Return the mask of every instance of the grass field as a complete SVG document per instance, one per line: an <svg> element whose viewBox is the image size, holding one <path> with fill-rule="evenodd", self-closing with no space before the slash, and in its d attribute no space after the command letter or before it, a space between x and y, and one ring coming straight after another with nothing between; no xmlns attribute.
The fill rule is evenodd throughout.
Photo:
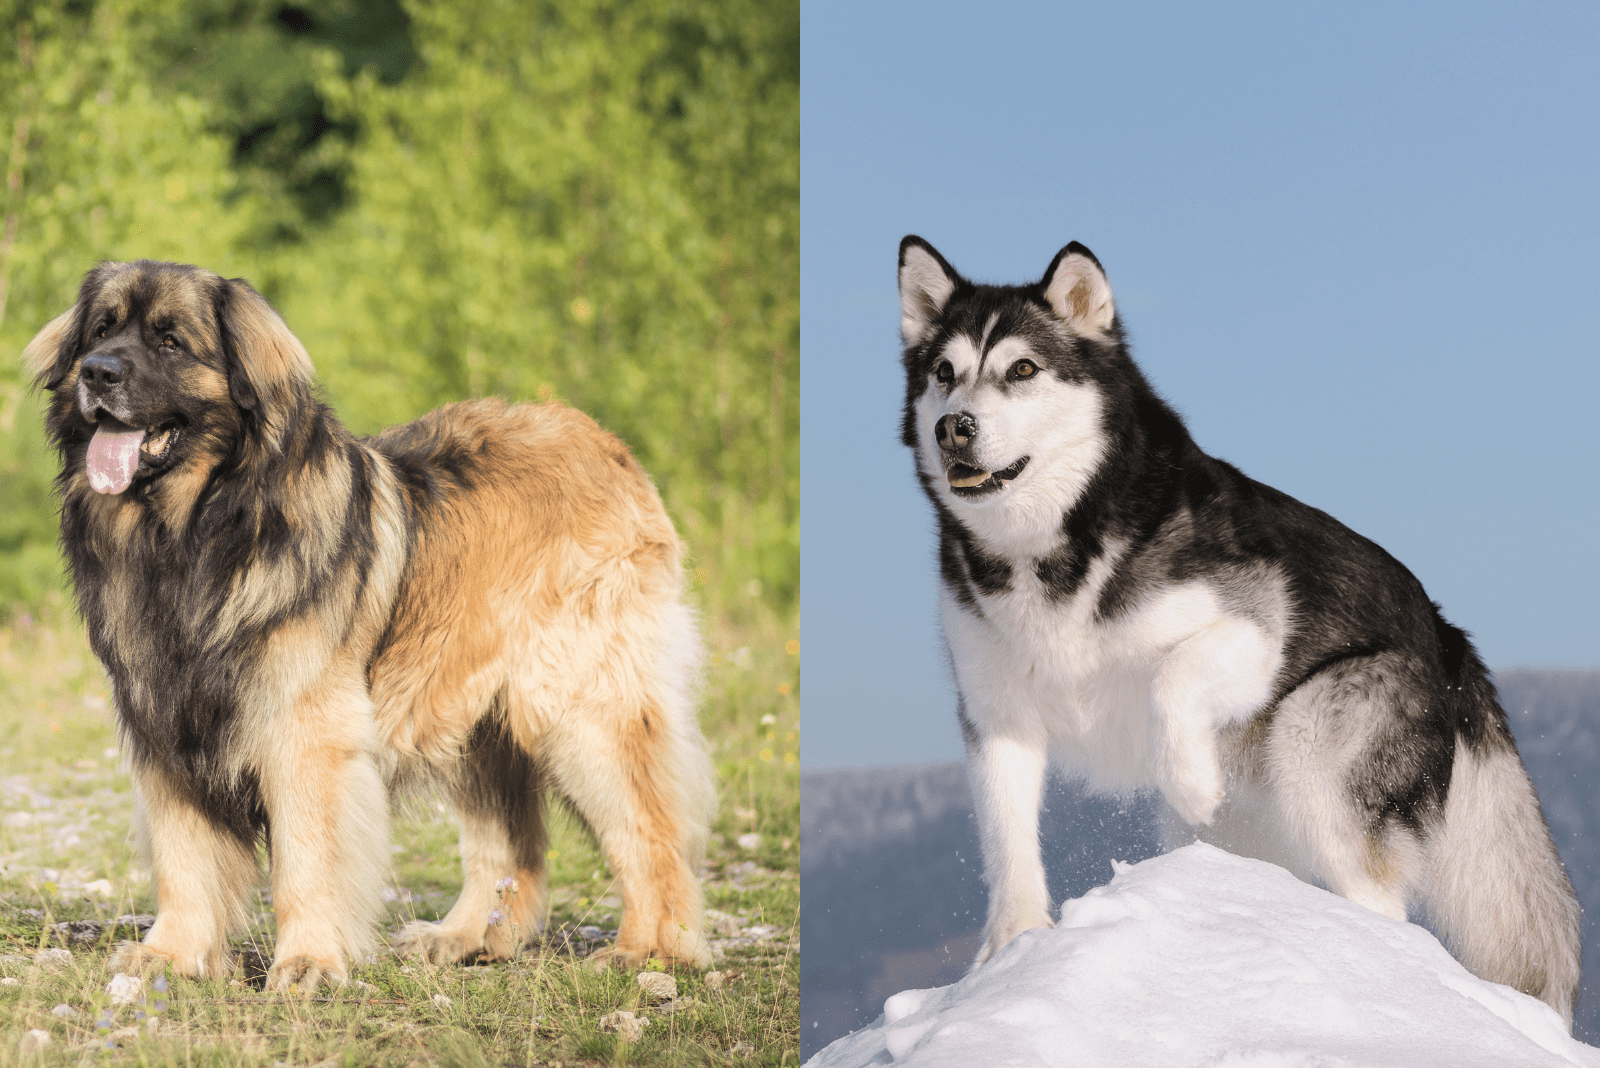
<svg viewBox="0 0 1600 1068"><path fill-rule="evenodd" d="M138 916L154 912L154 889L130 836L131 788L119 759L106 682L69 610L56 597L36 613L14 612L0 629L0 1065L608 1065L798 1064L799 670L797 622L765 613L743 629L714 628L702 721L718 771L720 805L703 879L719 959L710 973L676 970L676 998L648 994L633 972L596 969L580 957L614 935L620 898L593 843L570 818L558 818L551 841L549 930L544 949L513 961L475 967L425 965L384 951L353 969L351 984L310 997L267 996L251 984L256 954L271 959L273 927L265 880L257 923L240 942L242 964L235 978L204 981L148 977L142 989L125 991L104 969L113 940L135 935ZM395 817L385 936L410 919L442 917L460 885L453 822L442 803L425 799ZM648 1021L634 1039L618 1012Z"/></svg>

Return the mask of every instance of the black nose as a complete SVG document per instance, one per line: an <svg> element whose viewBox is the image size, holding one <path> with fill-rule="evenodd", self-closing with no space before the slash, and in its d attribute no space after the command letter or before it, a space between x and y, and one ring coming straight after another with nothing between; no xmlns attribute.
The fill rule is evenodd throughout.
<svg viewBox="0 0 1600 1068"><path fill-rule="evenodd" d="M976 435L978 431L976 419L970 413L962 412L943 415L936 423L935 434L937 442L942 449L953 450L966 446Z"/></svg>
<svg viewBox="0 0 1600 1068"><path fill-rule="evenodd" d="M82 361L79 372L80 380L92 386L115 386L125 379L128 369L127 362L116 356L97 352L87 357Z"/></svg>

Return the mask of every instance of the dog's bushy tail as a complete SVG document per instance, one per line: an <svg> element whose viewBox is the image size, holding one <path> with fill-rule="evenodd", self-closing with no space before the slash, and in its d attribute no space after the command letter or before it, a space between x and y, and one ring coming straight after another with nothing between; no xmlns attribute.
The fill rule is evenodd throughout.
<svg viewBox="0 0 1600 1068"><path fill-rule="evenodd" d="M1461 703L1455 758L1442 826L1432 838L1432 877L1421 887L1430 919L1462 963L1478 976L1528 993L1555 1007L1570 1028L1580 974L1580 906L1563 867L1492 686L1476 657L1469 656L1452 696Z"/></svg>

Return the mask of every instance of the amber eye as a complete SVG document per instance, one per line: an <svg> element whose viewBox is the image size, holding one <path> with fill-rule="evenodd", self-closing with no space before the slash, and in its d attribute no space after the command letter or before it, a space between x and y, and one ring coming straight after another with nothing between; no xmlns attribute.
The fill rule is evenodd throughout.
<svg viewBox="0 0 1600 1068"><path fill-rule="evenodd" d="M106 335L107 331L105 327L101 327L96 335L96 339L103 339Z"/></svg>
<svg viewBox="0 0 1600 1068"><path fill-rule="evenodd" d="M948 361L941 361L936 370L936 377L939 382L946 384L954 383L954 372L952 364Z"/></svg>
<svg viewBox="0 0 1600 1068"><path fill-rule="evenodd" d="M177 342L174 336L170 334L164 336L162 343L163 347L172 348L177 347Z"/></svg>
<svg viewBox="0 0 1600 1068"><path fill-rule="evenodd" d="M1026 359L1022 359L1013 364L1010 370L1011 377L1015 379L1022 379L1032 377L1038 370L1037 365Z"/></svg>

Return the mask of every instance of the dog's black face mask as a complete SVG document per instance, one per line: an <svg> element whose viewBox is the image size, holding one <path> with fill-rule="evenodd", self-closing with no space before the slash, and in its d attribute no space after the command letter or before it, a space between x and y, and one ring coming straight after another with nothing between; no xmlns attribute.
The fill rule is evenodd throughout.
<svg viewBox="0 0 1600 1068"><path fill-rule="evenodd" d="M56 395L49 424L71 467L81 464L92 490L101 494L119 495L139 482L155 478L181 465L193 434L219 419L235 421L226 364L219 354L215 282L203 273L174 264L104 265L87 277L44 384Z"/></svg>

